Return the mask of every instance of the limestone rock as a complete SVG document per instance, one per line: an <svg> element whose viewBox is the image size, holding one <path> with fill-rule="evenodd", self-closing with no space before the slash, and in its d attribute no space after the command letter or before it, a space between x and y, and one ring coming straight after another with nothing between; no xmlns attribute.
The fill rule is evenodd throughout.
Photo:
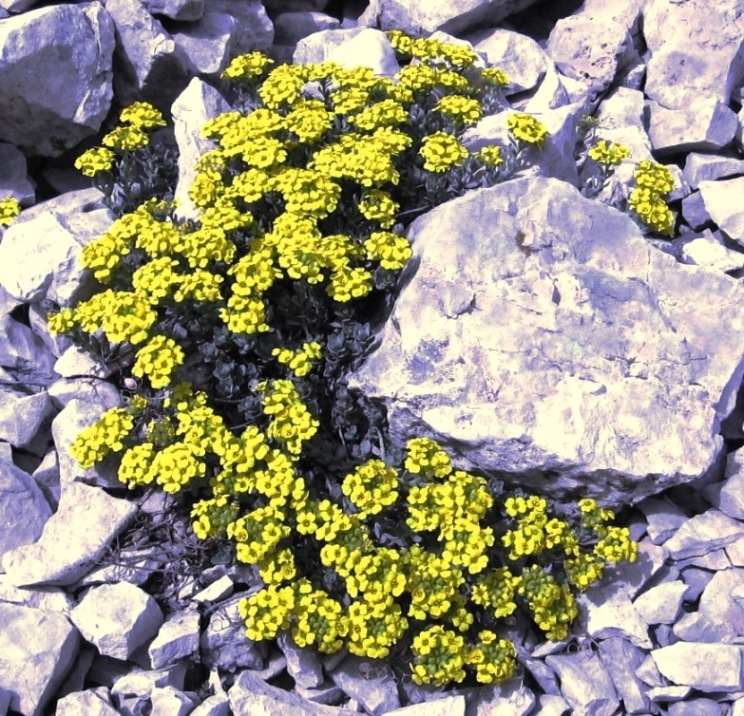
<svg viewBox="0 0 744 716"><path fill-rule="evenodd" d="M440 440L459 468L496 473L527 488L540 489L548 472L551 495L558 498L577 490L611 503L632 503L672 485L695 479L716 465L722 445L717 424L733 407L743 368L738 330L744 318L730 310L744 299L741 286L728 277L681 264L647 245L630 218L598 203L583 199L574 188L553 179L516 179L448 202L416 220L407 231L415 251L391 316L380 335L379 346L350 378L350 385L386 405L393 441L402 447L409 438L428 436ZM720 313L726 312L731 331L718 330ZM657 435L645 426L664 423L665 430Z"/></svg>
<svg viewBox="0 0 744 716"><path fill-rule="evenodd" d="M27 716L40 716L60 685L73 663L78 649L79 637L78 632L62 614L10 604L0 603L0 636L4 647L0 655L0 689L4 689L11 693L10 708Z"/></svg>
<svg viewBox="0 0 744 716"><path fill-rule="evenodd" d="M0 575L0 602L6 602L41 610L57 612L68 615L74 606L74 599L61 589L54 587L21 588L13 586L6 575Z"/></svg>
<svg viewBox="0 0 744 716"><path fill-rule="evenodd" d="M533 712L536 700L535 695L518 680L514 678L498 686L486 686L478 690L476 698L468 707L467 713L476 716L491 716L497 714L501 716L525 716ZM428 708L431 702L425 704Z"/></svg>
<svg viewBox="0 0 744 716"><path fill-rule="evenodd" d="M705 154L692 152L686 156L683 172L691 188L697 188L701 181L714 181L744 174L744 160L729 156L723 156L712 154Z"/></svg>
<svg viewBox="0 0 744 716"><path fill-rule="evenodd" d="M647 523L647 533L654 544L662 544L672 536L689 518L687 514L667 497L649 498L639 503L638 507L645 516Z"/></svg>
<svg viewBox="0 0 744 716"><path fill-rule="evenodd" d="M35 191L34 184L29 180L27 166L26 157L16 146L0 141L0 200L9 197L15 198L22 204L32 204L35 199Z"/></svg>
<svg viewBox="0 0 744 716"><path fill-rule="evenodd" d="M617 693L608 673L597 655L589 653L578 653L546 656L546 663L558 673L561 684L562 695L574 710L575 716L613 716L619 704Z"/></svg>
<svg viewBox="0 0 744 716"><path fill-rule="evenodd" d="M363 31L361 27L319 31L302 39L298 42L294 51L292 61L296 64L307 64L320 63L326 61L330 52Z"/></svg>
<svg viewBox="0 0 744 716"><path fill-rule="evenodd" d="M137 696L148 698L154 689L169 686L179 690L183 688L187 667L185 661L173 666L157 670L153 670L127 667L125 674L115 679L110 691L115 697Z"/></svg>
<svg viewBox="0 0 744 716"><path fill-rule="evenodd" d="M695 643L679 642L675 644L651 651L651 655L662 675L675 684L690 686L700 691L709 692L744 689L744 678L742 674L742 647L724 644Z"/></svg>
<svg viewBox="0 0 744 716"><path fill-rule="evenodd" d="M274 20L274 45L295 45L302 39L316 32L328 30L337 30L340 26L340 20L324 13L307 11L281 13Z"/></svg>
<svg viewBox="0 0 744 716"><path fill-rule="evenodd" d="M222 694L216 694L206 699L191 712L191 716L230 716L229 700L227 696Z"/></svg>
<svg viewBox="0 0 744 716"><path fill-rule="evenodd" d="M114 585L101 585L90 590L71 614L71 619L86 640L95 645L101 654L122 660L128 660L135 650L156 634L163 621L162 612L153 598L141 589L125 581Z"/></svg>
<svg viewBox="0 0 744 716"><path fill-rule="evenodd" d="M193 601L203 603L214 603L219 602L231 596L234 590L234 582L228 575L224 575L210 584L198 593L193 596Z"/></svg>
<svg viewBox="0 0 744 716"><path fill-rule="evenodd" d="M617 692L618 697L622 700L625 712L629 714L647 713L650 708L650 701L645 694L646 689L635 673L644 660L644 653L621 637L616 637L601 641L598 647L600 660L609 674Z"/></svg>
<svg viewBox="0 0 744 716"><path fill-rule="evenodd" d="M200 615L196 610L190 609L172 615L160 628L157 635L148 648L151 664L154 669L158 669L168 666L197 652L199 648L200 628Z"/></svg>
<svg viewBox="0 0 744 716"><path fill-rule="evenodd" d="M171 686L157 687L152 690L150 697L152 708L151 716L187 716L192 713L198 702L195 698Z"/></svg>
<svg viewBox="0 0 744 716"><path fill-rule="evenodd" d="M650 589L635 599L633 603L637 611L645 622L650 625L659 624L673 624L679 616L683 601L688 591L688 587L683 581L674 581L660 584Z"/></svg>
<svg viewBox="0 0 744 716"><path fill-rule="evenodd" d="M744 20L738 0L723 0L712 5L705 0L687 0L683 2L669 2L665 0L646 0L643 9L643 33L651 55L647 68L647 77L644 91L649 98L670 109L681 109L701 98L711 98L727 104L744 70Z"/></svg>
<svg viewBox="0 0 744 716"><path fill-rule="evenodd" d="M539 696L537 701L538 709L536 712L543 716L562 716L570 712L570 707L567 701L558 695L552 695L544 694Z"/></svg>
<svg viewBox="0 0 744 716"><path fill-rule="evenodd" d="M31 154L46 156L58 156L98 130L109 109L112 97L112 58L115 42L114 25L100 2L85 2L78 4L59 4L33 10L7 19L0 24L0 105L4 106L0 124L0 138L17 146Z"/></svg>
<svg viewBox="0 0 744 716"><path fill-rule="evenodd" d="M163 567L164 558L160 549L153 546L141 549L126 547L121 548L111 562L104 562L77 581L72 587L76 590L86 586L99 585L103 583L110 584L124 581L137 586L141 586L152 576L153 572Z"/></svg>
<svg viewBox="0 0 744 716"><path fill-rule="evenodd" d="M279 635L277 642L287 660L287 671L297 685L307 689L318 688L325 680L322 664L316 651L311 648L302 648L297 645L288 631Z"/></svg>
<svg viewBox="0 0 744 716"><path fill-rule="evenodd" d="M461 695L457 695L418 704L412 704L402 708L387 712L386 716L465 716L466 710L466 704L465 697Z"/></svg>
<svg viewBox="0 0 744 716"><path fill-rule="evenodd" d="M178 166L179 174L174 196L178 204L177 213L180 219L196 219L199 213L188 195L188 191L195 176L195 164L201 154L213 147L213 143L200 135L201 128L211 118L228 111L231 107L217 89L195 77L176 100L171 109L174 125L174 130L179 152Z"/></svg>
<svg viewBox="0 0 744 716"><path fill-rule="evenodd" d="M521 11L534 4L537 0L461 0L457 3L452 3L445 0L371 0L368 7L359 19L360 26L377 27L383 30L399 29L415 36L429 35L439 29L454 34L484 23L494 26L510 15Z"/></svg>
<svg viewBox="0 0 744 716"><path fill-rule="evenodd" d="M712 182L704 181L699 184L699 189L704 201L705 207L713 221L732 239L744 247L744 212L741 208L738 199L744 189L744 176L736 178Z"/></svg>
<svg viewBox="0 0 744 716"><path fill-rule="evenodd" d="M151 14L156 15L162 15L171 19L179 21L192 21L199 20L202 16L204 12L206 0L143 0L145 9Z"/></svg>
<svg viewBox="0 0 744 716"><path fill-rule="evenodd" d="M537 90L533 96L527 103L524 108L525 112L532 114L542 113L568 105L572 102L567 89L567 79L558 73L554 63L550 62L547 66L547 71Z"/></svg>
<svg viewBox="0 0 744 716"><path fill-rule="evenodd" d="M47 521L51 517L52 511L44 495L31 476L15 466L11 461L3 459L0 462L0 557L7 552L20 546L34 543L40 536Z"/></svg>
<svg viewBox="0 0 744 716"><path fill-rule="evenodd" d="M693 151L715 151L725 148L733 142L738 126L736 114L723 102L706 98L701 98L680 109L668 109L653 101L648 101L649 115L649 126L648 133L656 155L660 157L670 154Z"/></svg>
<svg viewBox="0 0 744 716"><path fill-rule="evenodd" d="M682 248L682 255L684 260L689 263L719 271L734 271L744 267L744 252L736 251L728 248L709 231L704 236L685 242Z"/></svg>
<svg viewBox="0 0 744 716"><path fill-rule="evenodd" d="M263 658L256 643L246 638L244 622L239 613L239 602L248 595L242 594L224 602L211 616L207 627L201 637L201 654L203 663L209 668L216 668L233 673L240 669L260 669L263 665Z"/></svg>
<svg viewBox="0 0 744 716"><path fill-rule="evenodd" d="M637 647L652 648L652 643L648 636L647 623L643 620L620 583L608 580L606 584L598 585L584 593L578 599L581 609L580 615L581 631L596 639L605 639L615 637L623 637Z"/></svg>
<svg viewBox="0 0 744 716"><path fill-rule="evenodd" d="M126 500L111 497L100 489L77 482L72 482L64 486L57 512L47 521L40 539L34 544L22 546L8 552L3 557L2 564L12 584L19 586L41 584L64 585L73 583L89 570L101 556L112 539L126 526L136 513L136 506Z"/></svg>
<svg viewBox="0 0 744 716"><path fill-rule="evenodd" d="M713 221L705 205L702 195L699 191L695 191L685 198L682 202L682 215L684 220L694 231L698 231Z"/></svg>
<svg viewBox="0 0 744 716"><path fill-rule="evenodd" d="M173 33L174 41L191 74L202 74L216 77L234 56L256 50L265 50L270 47L273 41L273 27L260 0L212 0L205 6L205 14L197 21Z"/></svg>
<svg viewBox="0 0 744 716"><path fill-rule="evenodd" d="M53 355L48 351L39 337L27 326L7 315L0 318L0 366L6 369L19 384L24 385L31 390L37 390L48 385L57 378L54 368L55 359Z"/></svg>
<svg viewBox="0 0 744 716"><path fill-rule="evenodd" d="M744 636L744 605L736 597L737 590L744 586L744 568L730 568L716 573L705 588L701 596L697 611L684 615L673 627L675 635L684 641L713 643L721 641L731 641Z"/></svg>
<svg viewBox="0 0 744 716"><path fill-rule="evenodd" d="M360 657L349 655L328 673L335 684L351 698L359 702L368 713L378 716L401 706L390 666L382 662L375 665L375 672L370 672L368 663Z"/></svg>
<svg viewBox="0 0 744 716"><path fill-rule="evenodd" d="M511 82L505 90L506 96L536 88L544 78L551 60L535 40L523 34L502 28L495 28L479 31L467 37L473 44L475 50L486 56L489 65L497 67L507 73Z"/></svg>
<svg viewBox="0 0 744 716"><path fill-rule="evenodd" d="M47 391L55 406L61 410L75 400L79 400L83 402L97 402L103 406L112 407L121 404L121 395L119 391L113 384L101 379L87 377L85 378L61 378L53 383Z"/></svg>
<svg viewBox="0 0 744 716"><path fill-rule="evenodd" d="M57 702L56 716L117 716L118 712L113 706L108 695L108 689L100 688L76 692L67 695Z"/></svg>
<svg viewBox="0 0 744 716"><path fill-rule="evenodd" d="M661 686L650 689L647 694L654 703L673 703L686 700L688 696L692 693L692 688L685 686Z"/></svg>
<svg viewBox="0 0 744 716"><path fill-rule="evenodd" d="M54 411L51 401L46 391L39 392L31 395L15 390L0 389L0 440L6 441L15 447L27 446L34 438L41 427Z"/></svg>
<svg viewBox="0 0 744 716"><path fill-rule="evenodd" d="M697 698L683 702L676 702L670 705L667 713L670 716L720 716L721 712L721 707L717 702L710 699L701 698Z"/></svg>
<svg viewBox="0 0 744 716"><path fill-rule="evenodd" d="M728 516L738 520L744 520L744 454L737 451L728 454L724 481L710 486L706 491L706 496L712 503L716 507Z"/></svg>
<svg viewBox="0 0 744 716"><path fill-rule="evenodd" d="M742 529L742 525L716 509L712 509L704 513L696 515L683 524L675 534L664 545L675 560L683 560L689 557L704 555L725 546L739 537Z"/></svg>
<svg viewBox="0 0 744 716"><path fill-rule="evenodd" d="M82 265L82 248L104 233L113 221L113 215L95 199L100 195L97 191L85 190L68 194L65 204L43 203L33 208L39 211L30 212L27 220L14 222L6 231L0 244L0 282L11 295L24 302L38 301L45 298L67 307L83 295L88 274Z"/></svg>
<svg viewBox="0 0 744 716"><path fill-rule="evenodd" d="M362 30L330 50L327 55L328 61L336 62L345 67L353 67L362 66L371 67L376 75L392 77L400 70L393 48L384 33L378 30L368 28Z"/></svg>

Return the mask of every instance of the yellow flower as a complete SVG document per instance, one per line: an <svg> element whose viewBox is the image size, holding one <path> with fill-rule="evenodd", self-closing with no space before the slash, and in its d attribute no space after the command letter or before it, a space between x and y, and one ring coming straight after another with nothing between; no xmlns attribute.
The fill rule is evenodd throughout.
<svg viewBox="0 0 744 716"><path fill-rule="evenodd" d="M107 134L103 137L102 142L105 146L123 152L129 152L146 147L150 143L150 138L146 132L140 127L132 125L126 125L118 127Z"/></svg>
<svg viewBox="0 0 744 716"><path fill-rule="evenodd" d="M424 138L419 154L425 159L424 168L429 171L441 173L463 164L468 155L467 149L459 143L457 139L451 135L440 131L430 135Z"/></svg>
<svg viewBox="0 0 744 716"><path fill-rule="evenodd" d="M261 76L269 65L274 64L274 60L260 52L253 52L241 55L232 59L232 60L223 72L221 76L226 79L238 82L247 82Z"/></svg>
<svg viewBox="0 0 744 716"><path fill-rule="evenodd" d="M135 127L146 130L153 129L159 127L165 127L166 123L161 112L149 103L140 101L135 102L124 109L120 115L120 121L130 124Z"/></svg>
<svg viewBox="0 0 744 716"><path fill-rule="evenodd" d="M91 178L96 176L101 173L108 172L112 170L116 156L114 152L109 149L101 147L94 147L87 150L76 159L74 165L83 175Z"/></svg>
<svg viewBox="0 0 744 716"><path fill-rule="evenodd" d="M515 113L510 116L507 121L508 129L517 140L533 145L539 148L544 146L546 138L549 134L546 127L533 116L523 113Z"/></svg>
<svg viewBox="0 0 744 716"><path fill-rule="evenodd" d="M605 140L600 140L591 147L588 152L588 156L597 163L606 166L612 166L621 164L623 160L630 156L630 150L626 147L622 145L612 143Z"/></svg>

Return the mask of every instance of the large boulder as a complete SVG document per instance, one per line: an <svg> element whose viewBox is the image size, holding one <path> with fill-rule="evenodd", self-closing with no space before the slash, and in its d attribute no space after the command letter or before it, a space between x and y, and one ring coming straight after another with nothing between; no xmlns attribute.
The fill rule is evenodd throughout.
<svg viewBox="0 0 744 716"><path fill-rule="evenodd" d="M115 42L114 24L99 1L79 4L61 4L40 8L3 20L0 26L0 107L0 139L15 144L30 154L58 156L98 130L110 107L112 96L112 59Z"/></svg>
<svg viewBox="0 0 744 716"><path fill-rule="evenodd" d="M715 468L722 451L719 422L732 410L744 370L743 287L734 279L694 266L683 265L648 244L630 218L607 206L582 198L574 187L552 178L518 179L464 196L421 216L409 229L415 255L405 274L393 313L382 331L377 349L352 376L349 384L386 405L392 438L400 446L417 435L438 438L454 456L457 467L485 472L558 497L593 496L607 503L632 503L675 484L690 481Z"/></svg>
<svg viewBox="0 0 744 716"><path fill-rule="evenodd" d="M504 19L535 4L539 0L460 0L456 3L445 0L371 0L367 9L358 20L360 25L379 28L384 30L399 29L413 35L427 35L439 30L455 33L477 26L495 26Z"/></svg>

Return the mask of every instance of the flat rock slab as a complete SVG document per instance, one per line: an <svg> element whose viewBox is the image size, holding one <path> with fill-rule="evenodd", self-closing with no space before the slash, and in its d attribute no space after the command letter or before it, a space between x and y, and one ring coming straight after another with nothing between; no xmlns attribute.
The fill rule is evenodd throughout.
<svg viewBox="0 0 744 716"><path fill-rule="evenodd" d="M408 231L415 250L392 314L381 334L378 348L351 377L350 384L386 406L393 439L401 447L412 437L429 436L442 441L460 468L487 471L534 489L549 487L555 497L580 494L626 504L698 477L713 467L721 451L720 420L731 411L744 368L744 288L732 278L682 263L650 246L627 215L583 197L574 188L558 180L538 177L511 181L452 200L417 219Z"/></svg>
<svg viewBox="0 0 744 716"><path fill-rule="evenodd" d="M661 674L675 684L683 686L690 686L698 690L707 692L726 691L737 691L744 688L744 679L742 675L742 647L735 645L679 642L675 644L652 651L651 654Z"/></svg>

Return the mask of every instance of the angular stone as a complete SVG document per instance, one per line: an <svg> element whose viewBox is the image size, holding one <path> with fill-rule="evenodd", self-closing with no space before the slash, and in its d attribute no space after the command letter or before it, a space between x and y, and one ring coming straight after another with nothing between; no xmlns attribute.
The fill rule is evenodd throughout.
<svg viewBox="0 0 744 716"><path fill-rule="evenodd" d="M200 19L204 12L206 0L143 0L144 7L150 13L154 15L162 15L171 19L179 21L194 21Z"/></svg>
<svg viewBox="0 0 744 716"><path fill-rule="evenodd" d="M227 696L222 694L216 694L206 699L191 712L191 716L230 716L229 700Z"/></svg>
<svg viewBox="0 0 744 716"><path fill-rule="evenodd" d="M744 174L744 160L731 156L725 156L697 153L693 152L687 155L683 172L691 188L697 188L702 181L714 181Z"/></svg>
<svg viewBox="0 0 744 716"><path fill-rule="evenodd" d="M312 34L298 41L291 61L296 64L307 64L320 63L326 61L329 53L361 32L365 28L357 27L332 30L323 30Z"/></svg>
<svg viewBox="0 0 744 716"><path fill-rule="evenodd" d="M671 557L676 560L683 560L687 558L704 555L726 546L741 535L742 527L741 523L729 517L718 510L712 509L706 512L692 517L680 527L677 531L665 544Z"/></svg>
<svg viewBox="0 0 744 716"><path fill-rule="evenodd" d="M118 101L125 106L137 100L146 100L165 110L173 99L189 81L183 59L178 54L175 41L159 21L148 12L141 0L107 0L106 9L116 26L117 38L117 47L114 57L114 87Z"/></svg>
<svg viewBox="0 0 744 716"><path fill-rule="evenodd" d="M86 290L89 272L82 267L82 248L104 233L113 221L113 215L96 200L101 194L93 189L71 193L63 207L46 201L35 207L39 212L29 213L29 220L12 224L6 231L0 244L0 282L11 295L24 302L38 301L47 298L63 306L72 305Z"/></svg>
<svg viewBox="0 0 744 716"><path fill-rule="evenodd" d="M657 545L664 543L689 519L688 515L678 506L666 497L659 498L649 498L639 503L638 507L644 515L648 524L647 532L652 542Z"/></svg>
<svg viewBox="0 0 744 716"><path fill-rule="evenodd" d="M231 596L234 590L234 583L228 575L224 575L193 596L193 601L203 603L215 603L223 600Z"/></svg>
<svg viewBox="0 0 744 716"><path fill-rule="evenodd" d="M701 98L680 109L668 109L653 101L648 101L649 115L649 126L648 133L656 155L661 157L670 154L694 151L716 151L729 146L734 140L738 124L736 114L722 101Z"/></svg>
<svg viewBox="0 0 744 716"><path fill-rule="evenodd" d="M572 104L563 107L534 115L550 132L542 149L531 148L528 155L532 162L519 172L520 177L551 177L578 186L578 175L573 155L576 139L576 128L582 112L580 105ZM508 146L510 139L507 122L510 110L498 114L485 117L474 127L467 130L463 133L461 141L471 152L495 144Z"/></svg>
<svg viewBox="0 0 744 716"><path fill-rule="evenodd" d="M655 703L672 703L684 700L692 693L692 688L685 686L661 686L650 689L647 693L648 697Z"/></svg>
<svg viewBox="0 0 744 716"><path fill-rule="evenodd" d="M558 73L554 63L548 63L546 74L532 98L528 101L524 108L525 112L532 114L541 113L568 105L572 103L567 87L568 79Z"/></svg>
<svg viewBox="0 0 744 716"><path fill-rule="evenodd" d="M72 339L65 334L53 335L49 329L49 319L51 311L41 307L41 304L36 303L29 306L28 321L31 329L42 341L47 350L58 359L67 349L73 345Z"/></svg>
<svg viewBox="0 0 744 716"><path fill-rule="evenodd" d="M669 2L665 0L647 0L643 7L643 34L651 56L647 66L647 76L644 91L649 98L668 108L684 108L700 98L711 98L727 104L744 71L744 20L738 0L726 0L712 4L704 0L687 0L683 2Z"/></svg>
<svg viewBox="0 0 744 716"><path fill-rule="evenodd" d="M506 17L521 11L534 4L537 0L462 0L457 3L452 3L447 0L371 0L368 7L358 20L360 25L370 27L378 27L383 30L398 29L416 36L429 35L438 30L456 34L484 23L494 26Z"/></svg>
<svg viewBox="0 0 744 716"><path fill-rule="evenodd" d="M361 31L329 51L327 57L328 61L339 63L343 67L354 67L363 66L372 68L375 74L385 76L394 76L400 69L393 49L385 34L379 30L368 28Z"/></svg>
<svg viewBox="0 0 744 716"><path fill-rule="evenodd" d="M7 552L20 546L34 543L41 535L45 524L53 513L44 495L31 476L18 468L10 461L3 459L0 462L0 558Z"/></svg>
<svg viewBox="0 0 744 716"><path fill-rule="evenodd" d="M682 249L682 256L686 262L714 270L726 272L738 270L744 267L744 253L730 249L726 246L709 231L704 236L685 243Z"/></svg>
<svg viewBox="0 0 744 716"><path fill-rule="evenodd" d="M224 602L212 615L208 625L201 637L201 654L203 663L209 668L215 668L232 673L241 669L261 669L263 665L263 658L257 644L246 637L244 623L239 611L239 602L248 595L242 594Z"/></svg>
<svg viewBox="0 0 744 716"><path fill-rule="evenodd" d="M257 50L267 50L273 42L273 26L260 0L210 0L202 18L172 34L179 53L184 60L190 73L217 76L234 56Z"/></svg>
<svg viewBox="0 0 744 716"><path fill-rule="evenodd" d="M171 686L157 687L152 690L150 697L152 708L152 716L187 716L192 713L198 702L197 699Z"/></svg>
<svg viewBox="0 0 744 716"><path fill-rule="evenodd" d="M317 688L325 681L322 664L316 651L308 647L302 648L297 645L288 631L278 635L277 643L287 659L287 671L297 685L307 689Z"/></svg>
<svg viewBox="0 0 744 716"><path fill-rule="evenodd" d="M545 77L550 59L536 41L526 35L502 28L494 28L479 31L467 37L476 51L486 56L489 66L494 66L506 72L510 81L505 91L506 96L536 88Z"/></svg>
<svg viewBox="0 0 744 716"><path fill-rule="evenodd" d="M34 10L6 19L0 26L0 47L4 47L0 65L0 104L3 108L0 124L0 137L32 155L58 156L98 130L109 109L112 97L112 58L115 42L114 27L110 17L99 2L86 2L77 4L59 4Z"/></svg>
<svg viewBox="0 0 744 716"><path fill-rule="evenodd" d="M6 441L15 447L27 446L35 437L41 427L54 411L53 406L47 392L44 391L29 395L15 390L0 389L0 440Z"/></svg>
<svg viewBox="0 0 744 716"><path fill-rule="evenodd" d="M217 90L198 78L194 78L175 101L171 109L174 125L174 131L179 151L178 169L179 175L174 197L178 203L177 214L180 219L196 219L200 214L190 199L188 192L195 176L195 164L201 154L213 147L213 142L200 136L201 127L211 118L227 112L231 107Z"/></svg>
<svg viewBox="0 0 744 716"><path fill-rule="evenodd" d="M199 648L200 628L200 615L196 610L188 609L172 615L160 628L157 635L148 648L152 669L158 669L168 666L197 652Z"/></svg>
<svg viewBox="0 0 744 716"><path fill-rule="evenodd" d="M704 181L700 183L699 187L706 209L715 223L732 239L741 245L744 245L744 211L740 209L737 197L739 197L744 189L744 177L738 177L733 179L710 182Z"/></svg>
<svg viewBox="0 0 744 716"><path fill-rule="evenodd" d="M676 621L681 611L682 603L689 588L683 581L674 581L661 584L651 588L635 599L633 603L641 617L648 625L663 624L671 624Z"/></svg>
<svg viewBox="0 0 744 716"><path fill-rule="evenodd" d="M731 314L731 306L742 305L743 288L731 278L683 265L649 246L629 217L582 196L565 182L538 178L514 180L449 201L416 220L407 231L415 251L391 317L381 332L379 347L350 378L350 385L386 406L393 442L401 447L412 437L435 437L454 455L457 468L493 471L528 488L541 489L547 471L553 497L577 492L613 503L632 503L672 485L692 480L716 466L722 444L717 424L733 408L743 368L737 326L744 323L744 315ZM715 327L723 310L732 329L723 333ZM647 431L647 424L660 421L666 426L663 435Z"/></svg>
<svg viewBox="0 0 744 716"><path fill-rule="evenodd" d="M670 646L650 652L661 674L675 684L692 687L700 691L707 692L741 690L744 686L744 678L742 674L742 647L725 644L679 642Z"/></svg>
<svg viewBox="0 0 744 716"><path fill-rule="evenodd" d="M473 716L526 716L533 711L536 699L532 691L524 686L519 679L512 679L498 686L486 686L478 689L476 698L468 707L467 713ZM427 702L427 706L432 702Z"/></svg>
<svg viewBox="0 0 744 716"><path fill-rule="evenodd" d="M40 539L34 544L22 546L8 552L3 557L2 564L12 584L19 586L40 584L63 585L72 584L90 569L102 555L110 542L130 521L136 513L137 507L126 500L110 497L103 490L77 482L72 482L64 487L57 512L47 521Z"/></svg>
<svg viewBox="0 0 744 716"><path fill-rule="evenodd" d="M67 695L58 701L55 716L117 716L118 712L113 706L108 695L108 689L100 688L76 692Z"/></svg>
<svg viewBox="0 0 744 716"><path fill-rule="evenodd" d="M413 704L402 708L387 712L385 716L465 716L466 708L466 702L465 697L461 695L457 695L418 704Z"/></svg>
<svg viewBox="0 0 744 716"><path fill-rule="evenodd" d="M638 613L621 583L609 579L606 584L598 585L579 596L581 630L596 639L606 639L614 637L623 637L636 646L650 649L653 645L649 638L647 625Z"/></svg>
<svg viewBox="0 0 744 716"><path fill-rule="evenodd" d="M295 681L295 692L304 699L316 703L330 705L336 705L346 700L346 695L334 684L326 680L323 684L316 688L306 688Z"/></svg>
<svg viewBox="0 0 744 716"><path fill-rule="evenodd" d="M677 702L670 705L667 712L669 716L720 716L722 712L719 703L710 699L698 698L684 702Z"/></svg>
<svg viewBox="0 0 744 716"><path fill-rule="evenodd" d="M392 671L388 665L382 662L374 664L374 672L370 668L372 664L359 657L349 655L328 674L337 686L351 698L357 700L368 713L378 716L401 706Z"/></svg>
<svg viewBox="0 0 744 716"><path fill-rule="evenodd" d="M73 663L78 650L79 634L63 614L16 605L0 603L0 638L4 646L0 654L0 689L4 689L11 693L10 708L27 716L41 716L50 700L56 692Z"/></svg>
<svg viewBox="0 0 744 716"><path fill-rule="evenodd" d="M122 582L114 585L102 585L91 589L71 614L71 619L86 640L95 645L101 654L122 660L128 660L136 649L156 634L163 621L162 612L153 598L141 589L126 582Z"/></svg>
<svg viewBox="0 0 744 716"><path fill-rule="evenodd" d="M61 353L54 366L54 369L57 374L63 377L72 377L91 376L101 378L107 378L113 373L114 368L106 365L99 359L87 352L77 346L71 345Z"/></svg>
<svg viewBox="0 0 744 716"><path fill-rule="evenodd" d="M121 395L118 389L112 384L104 380L89 377L72 379L61 378L49 386L48 392L55 406L61 410L74 400L89 402L97 401L103 405L114 406L121 403Z"/></svg>
<svg viewBox="0 0 744 716"><path fill-rule="evenodd" d="M0 575L0 602L6 602L41 610L58 612L68 616L75 604L73 598L61 589L54 587L20 588L12 585L6 575Z"/></svg>
<svg viewBox="0 0 744 716"><path fill-rule="evenodd" d="M337 708L307 701L289 691L273 686L254 676L248 671L243 671L237 677L233 685L228 692L230 707L235 716L252 716L256 714L265 714L269 716L282 716L286 714L301 716L344 716L358 712L343 708Z"/></svg>
<svg viewBox="0 0 744 716"><path fill-rule="evenodd" d="M37 390L41 387L46 387L58 377L54 371L55 357L48 351L39 337L27 326L7 315L0 318L0 366L7 369L16 382L26 386L30 390ZM5 244L0 242L0 249Z"/></svg>
<svg viewBox="0 0 744 716"><path fill-rule="evenodd" d="M599 644L599 656L615 687L619 698L623 701L624 710L629 714L647 713L651 707L650 700L645 696L646 689L635 673L644 660L644 653L624 639L618 637L603 640Z"/></svg>
<svg viewBox="0 0 744 716"><path fill-rule="evenodd" d="M681 571L682 579L688 587L688 591L686 597L690 602L697 601L707 585L710 583L714 575L710 572L701 568L693 567L689 567Z"/></svg>
<svg viewBox="0 0 744 716"><path fill-rule="evenodd" d="M539 696L537 701L538 707L538 713L542 716L563 716L570 711L570 706L567 701L558 695L552 695L544 694Z"/></svg>
<svg viewBox="0 0 744 716"><path fill-rule="evenodd" d="M682 201L682 215L685 222L695 231L699 230L712 222L711 216L706 208L702 195L699 191L695 191Z"/></svg>
<svg viewBox="0 0 744 716"><path fill-rule="evenodd" d="M282 13L274 19L274 45L296 45L299 40L316 32L327 30L337 30L340 26L340 20L324 13L308 11Z"/></svg>
<svg viewBox="0 0 744 716"><path fill-rule="evenodd" d="M726 548L726 553L729 558L732 565L736 567L744 567L744 532L742 537L728 545Z"/></svg>
<svg viewBox="0 0 744 716"><path fill-rule="evenodd" d="M739 520L744 520L744 454L737 451L728 454L724 481L710 486L706 491L706 496L714 506L730 517Z"/></svg>
<svg viewBox="0 0 744 716"><path fill-rule="evenodd" d="M696 566L713 571L721 571L729 568L731 565L724 548L714 550L703 555L691 557L683 560L677 561L675 564L681 569L690 566Z"/></svg>
<svg viewBox="0 0 744 716"><path fill-rule="evenodd" d="M120 549L111 562L105 562L84 576L71 587L76 590L86 586L93 586L105 583L110 584L125 581L140 587L152 576L154 571L162 567L164 561L161 550L157 547L150 547L141 549L126 547Z"/></svg>
<svg viewBox="0 0 744 716"><path fill-rule="evenodd" d="M35 200L35 191L34 184L29 180L26 160L25 156L15 145L0 141L0 199L11 197L15 198L22 204L32 204Z"/></svg>
<svg viewBox="0 0 744 716"><path fill-rule="evenodd" d="M612 716L619 705L618 696L611 678L597 655L590 653L578 653L546 656L547 664L556 671L561 683L562 695L574 710L575 716Z"/></svg>
<svg viewBox="0 0 744 716"><path fill-rule="evenodd" d="M531 675L535 680L542 691L547 694L551 694L560 695L560 689L556 675L553 671L542 659L536 658L530 658L522 656L518 656L518 661Z"/></svg>
<svg viewBox="0 0 744 716"><path fill-rule="evenodd" d="M115 679L110 692L116 696L140 696L149 697L154 688L170 686L179 690L183 688L186 673L188 666L184 661L173 666L157 670L147 670L139 668L131 668L131 664L126 670L126 673Z"/></svg>
<svg viewBox="0 0 744 716"><path fill-rule="evenodd" d="M744 568L731 568L716 573L704 589L696 612L685 614L673 627L674 633L678 638L688 642L700 642L713 643L721 641L734 641L738 637L744 636L744 606L736 597L736 590L741 589L744 584Z"/></svg>

